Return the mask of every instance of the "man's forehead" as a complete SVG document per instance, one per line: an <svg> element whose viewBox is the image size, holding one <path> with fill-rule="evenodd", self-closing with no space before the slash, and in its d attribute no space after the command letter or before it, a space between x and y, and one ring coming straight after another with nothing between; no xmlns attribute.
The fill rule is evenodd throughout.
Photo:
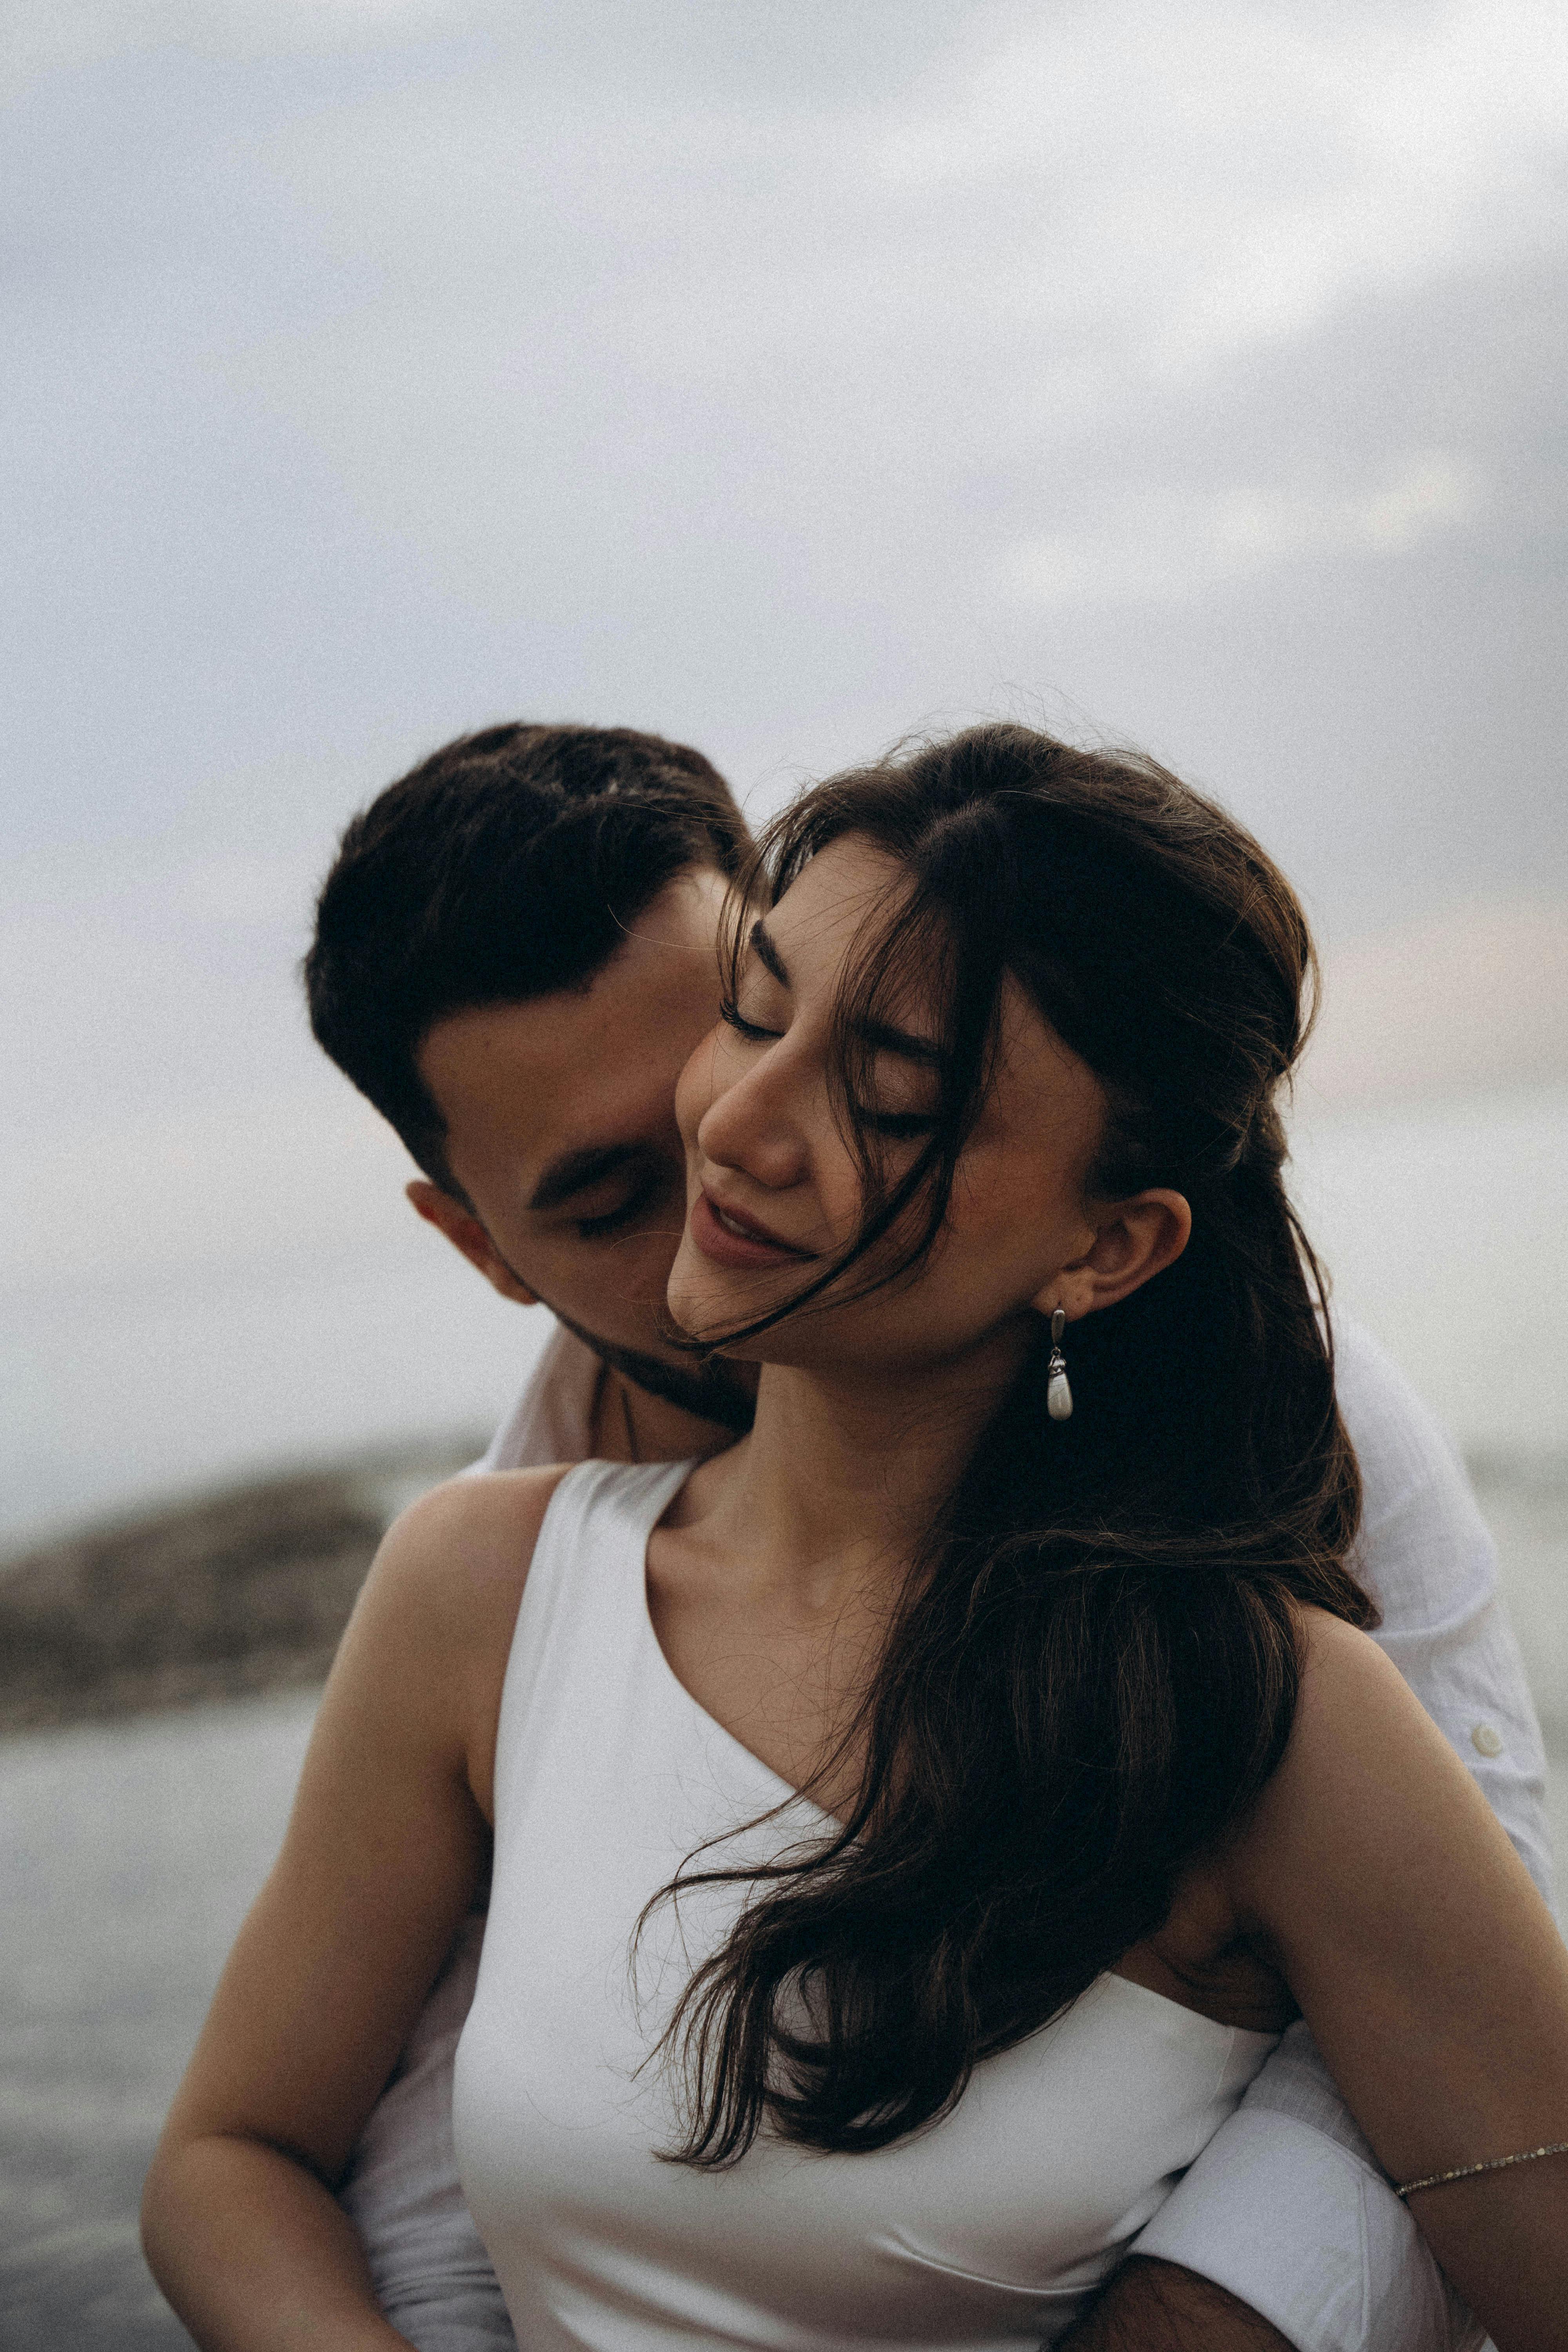
<svg viewBox="0 0 1568 2352"><path fill-rule="evenodd" d="M676 877L626 926L617 950L585 978L547 993L461 1009L437 1020L422 1040L417 1055L421 1066L488 1049L540 1062L571 1062L581 1055L586 1034L609 1024L659 1026L671 1002L704 1001L717 992L719 929L726 887L721 876L704 870Z"/></svg>
<svg viewBox="0 0 1568 2352"><path fill-rule="evenodd" d="M645 931L585 986L532 1000L467 1009L435 1024L418 1049L418 1068L446 1122L454 1173L504 1160L507 1186L530 1198L552 1176L559 1160L622 1152L669 1133L675 1082L686 1057L717 1016L718 962L699 924L688 923L685 941L664 940Z"/></svg>
<svg viewBox="0 0 1568 2352"><path fill-rule="evenodd" d="M704 1003L690 1008L684 1022L673 1018L669 1003L643 992L624 1006L565 993L527 1003L474 1008L436 1024L419 1048L418 1067L450 1129L509 1129L531 1160L606 1139L612 1130L637 1127L648 1113L667 1116L678 1069L713 1016Z"/></svg>
<svg viewBox="0 0 1568 2352"><path fill-rule="evenodd" d="M574 1084L542 1089L516 1106L510 1131L515 1142L516 1180L524 1197L538 1208L551 1205L546 1192L561 1197L612 1169L615 1163L668 1136L672 1128L675 1082L687 1054L677 1049L664 1056L644 1054L620 1056L575 1072Z"/></svg>
<svg viewBox="0 0 1568 2352"><path fill-rule="evenodd" d="M504 1199L540 1213L654 1151L672 1148L674 1087L685 1055L671 1038L645 1042L647 1048L577 1063L541 1062L511 1041L497 1040L495 1051L480 1052L473 1032L436 1041L426 1076L446 1122L447 1156L455 1175L473 1198Z"/></svg>

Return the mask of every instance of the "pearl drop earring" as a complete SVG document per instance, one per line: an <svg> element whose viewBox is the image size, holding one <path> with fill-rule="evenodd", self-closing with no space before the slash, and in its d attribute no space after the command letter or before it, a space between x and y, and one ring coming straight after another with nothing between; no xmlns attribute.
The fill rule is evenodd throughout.
<svg viewBox="0 0 1568 2352"><path fill-rule="evenodd" d="M1053 1313L1051 1320L1051 1352L1047 1367L1047 1405L1049 1417L1056 1421L1064 1421L1070 1417L1073 1410L1073 1400L1060 1344L1066 1320L1065 1310L1058 1307Z"/></svg>

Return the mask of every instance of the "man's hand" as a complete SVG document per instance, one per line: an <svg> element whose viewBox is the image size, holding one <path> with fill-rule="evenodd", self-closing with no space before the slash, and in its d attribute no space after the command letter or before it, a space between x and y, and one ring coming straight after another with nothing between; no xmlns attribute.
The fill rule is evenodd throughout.
<svg viewBox="0 0 1568 2352"><path fill-rule="evenodd" d="M1176 2264L1132 2256L1119 2270L1089 2311L1059 2342L1058 2352L1294 2352L1288 2339L1248 2306L1215 2284Z"/></svg>

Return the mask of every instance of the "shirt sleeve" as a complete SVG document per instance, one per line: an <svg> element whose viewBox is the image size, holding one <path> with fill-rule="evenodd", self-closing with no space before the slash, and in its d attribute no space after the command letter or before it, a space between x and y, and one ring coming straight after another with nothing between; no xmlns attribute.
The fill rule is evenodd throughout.
<svg viewBox="0 0 1568 2352"><path fill-rule="evenodd" d="M1300 2352L1474 2352L1486 2339L1454 2292L1351 2118L1304 2023L1296 2025L1273 2054L1233 2116L1221 2127L1135 2243L1137 2253L1173 2263L1214 2281L1267 2320Z"/></svg>
<svg viewBox="0 0 1568 2352"><path fill-rule="evenodd" d="M1203 2274L1261 2314L1300 2352L1469 2352L1486 2340L1447 2284L1403 2201L1394 2196L1302 2023L1294 2028L1137 2242L1136 2251ZM1470 1770L1548 1902L1552 1895L1542 1742L1520 1654L1499 1591L1495 1550L1453 1446L1380 1349L1354 1325L1336 1318L1339 1396L1364 1481L1363 1525L1352 1566L1384 1612L1377 1638Z"/></svg>
<svg viewBox="0 0 1568 2352"><path fill-rule="evenodd" d="M472 2000L482 1944L484 1916L476 1910L462 1926L439 1979L351 2158L339 2197L359 2236L381 2309L418 2352L518 2352L500 2284L462 2195L453 2137L452 2077L456 2048Z"/></svg>
<svg viewBox="0 0 1568 2352"><path fill-rule="evenodd" d="M540 1467L585 1459L590 1450L594 1402L603 1366L600 1359L574 1333L556 1324L543 1348L532 1373L509 1412L504 1416L482 1458L469 1467L473 1473Z"/></svg>

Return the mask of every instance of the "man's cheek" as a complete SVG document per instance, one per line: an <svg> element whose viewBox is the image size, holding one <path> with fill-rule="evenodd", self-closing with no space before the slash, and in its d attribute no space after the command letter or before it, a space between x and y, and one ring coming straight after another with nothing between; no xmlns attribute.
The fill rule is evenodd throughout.
<svg viewBox="0 0 1568 2352"><path fill-rule="evenodd" d="M617 1318L646 1318L647 1311L663 1307L670 1268L683 1228L683 1211L673 1203L656 1232L644 1232L619 1244L602 1242L583 1249L571 1271L570 1287L602 1328L609 1329Z"/></svg>
<svg viewBox="0 0 1568 2352"><path fill-rule="evenodd" d="M721 1024L711 1030L697 1045L681 1069L675 1087L675 1106L677 1123L689 1160L694 1153L698 1129L721 1084L719 1064L726 1034Z"/></svg>
<svg viewBox="0 0 1568 2352"><path fill-rule="evenodd" d="M684 1232L685 1217L683 1206L673 1202L660 1221L658 1230L648 1236L637 1253L635 1262L626 1267L629 1289L639 1303L650 1302L663 1309L670 1271Z"/></svg>

